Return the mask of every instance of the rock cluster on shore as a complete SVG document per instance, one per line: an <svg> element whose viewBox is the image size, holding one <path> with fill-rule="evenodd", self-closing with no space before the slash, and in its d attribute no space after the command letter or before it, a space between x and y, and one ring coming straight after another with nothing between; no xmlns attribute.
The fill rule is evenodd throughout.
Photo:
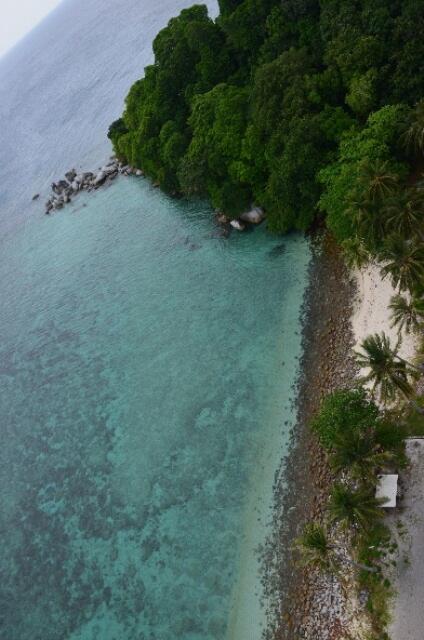
<svg viewBox="0 0 424 640"><path fill-rule="evenodd" d="M52 194L45 204L45 213L50 214L57 210L61 209L67 204L81 191L90 192L114 180L118 175L144 177L144 172L129 165L119 161L116 157L112 156L107 164L100 168L95 172L88 171L78 172L74 169L68 170L63 178L51 184ZM253 206L250 210L243 212L236 220L217 210L215 218L217 223L225 228L227 235L232 229L243 231L251 225L260 224L267 216L261 207ZM152 187L160 187L158 182L154 182ZM38 192L32 199L36 201L39 197Z"/></svg>
<svg viewBox="0 0 424 640"><path fill-rule="evenodd" d="M74 168L66 172L64 177L51 185L52 194L45 204L45 213L48 215L68 204L79 191L91 191L109 183L119 175L144 177L144 172L120 161L113 155L107 164L95 171L83 171L77 172ZM260 224L267 216L261 207L252 206L251 210L243 212L237 219L232 219L220 211L215 212L215 219L218 224L226 227L228 233L232 228L242 232L250 225ZM41 194L36 193L32 199L37 200ZM160 187L159 182L154 182L153 187Z"/></svg>
<svg viewBox="0 0 424 640"><path fill-rule="evenodd" d="M49 215L52 211L60 209L70 202L77 193L84 190L91 191L115 179L119 174L127 176L130 175L142 176L145 174L140 169L136 169L119 161L116 157L111 157L109 162L104 166L95 172L88 171L79 173L73 168L65 174L64 178L57 182L53 182L51 186L52 194L45 204L45 213Z"/></svg>
<svg viewBox="0 0 424 640"><path fill-rule="evenodd" d="M222 212L218 211L216 213L216 219L217 223L225 226L229 226L233 229L240 231L244 231L248 225L255 224L260 224L266 217L265 211L260 207L256 206L252 206L252 208L248 211L243 212L238 218L232 219Z"/></svg>

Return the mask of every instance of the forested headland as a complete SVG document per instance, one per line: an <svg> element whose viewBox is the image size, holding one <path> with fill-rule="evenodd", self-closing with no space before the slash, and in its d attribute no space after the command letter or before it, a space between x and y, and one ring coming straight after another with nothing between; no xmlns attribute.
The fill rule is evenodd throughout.
<svg viewBox="0 0 424 640"><path fill-rule="evenodd" d="M206 6L195 5L171 20L153 41L154 63L145 69L144 77L133 84L127 96L123 116L111 125L109 132L116 154L142 170L168 192L208 197L213 206L234 218L253 203L266 208L269 228L274 231L306 230L317 217L324 218L338 240L352 242L359 227L358 238L365 241L364 249L375 249L380 243L382 230L389 233L397 227L391 214L380 210L384 196L400 196L414 199L416 194L410 192L411 173L415 171L423 137L407 136L414 124L422 133L424 126L424 105L415 106L424 95L424 3L420 0L219 0L220 13L215 22L208 17Z"/></svg>

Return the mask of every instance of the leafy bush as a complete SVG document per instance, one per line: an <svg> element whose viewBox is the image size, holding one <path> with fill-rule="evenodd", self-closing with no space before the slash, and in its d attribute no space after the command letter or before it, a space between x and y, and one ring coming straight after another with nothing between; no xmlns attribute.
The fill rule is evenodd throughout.
<svg viewBox="0 0 424 640"><path fill-rule="evenodd" d="M329 450L335 447L338 437L342 436L348 432L357 431L365 431L375 426L379 416L379 410L376 404L369 398L367 392L360 387L355 389L339 390L325 397L319 410L318 414L311 423L311 428L318 436L323 447Z"/></svg>

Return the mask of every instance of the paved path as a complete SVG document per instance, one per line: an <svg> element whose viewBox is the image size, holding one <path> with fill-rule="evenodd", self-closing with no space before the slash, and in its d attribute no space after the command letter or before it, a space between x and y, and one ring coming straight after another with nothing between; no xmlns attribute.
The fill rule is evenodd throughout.
<svg viewBox="0 0 424 640"><path fill-rule="evenodd" d="M395 585L397 592L394 604L393 622L390 628L390 637L394 640L424 640L424 439L408 440L407 450L411 463L411 467L406 474L403 474L404 494L399 503L400 508L395 510L390 517L399 546L399 558L398 565L395 571Z"/></svg>

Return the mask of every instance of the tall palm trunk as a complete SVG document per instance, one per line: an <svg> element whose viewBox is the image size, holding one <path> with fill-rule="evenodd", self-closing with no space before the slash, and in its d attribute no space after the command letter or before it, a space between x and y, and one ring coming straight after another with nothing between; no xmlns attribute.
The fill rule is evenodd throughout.
<svg viewBox="0 0 424 640"><path fill-rule="evenodd" d="M351 558L347 556L343 556L343 560L352 566L359 569L366 571L370 573L376 573L380 570L378 568L369 566L355 561L351 559ZM330 543L329 548L333 549L336 553L338 555L343 552L343 548L337 545L331 544Z"/></svg>

